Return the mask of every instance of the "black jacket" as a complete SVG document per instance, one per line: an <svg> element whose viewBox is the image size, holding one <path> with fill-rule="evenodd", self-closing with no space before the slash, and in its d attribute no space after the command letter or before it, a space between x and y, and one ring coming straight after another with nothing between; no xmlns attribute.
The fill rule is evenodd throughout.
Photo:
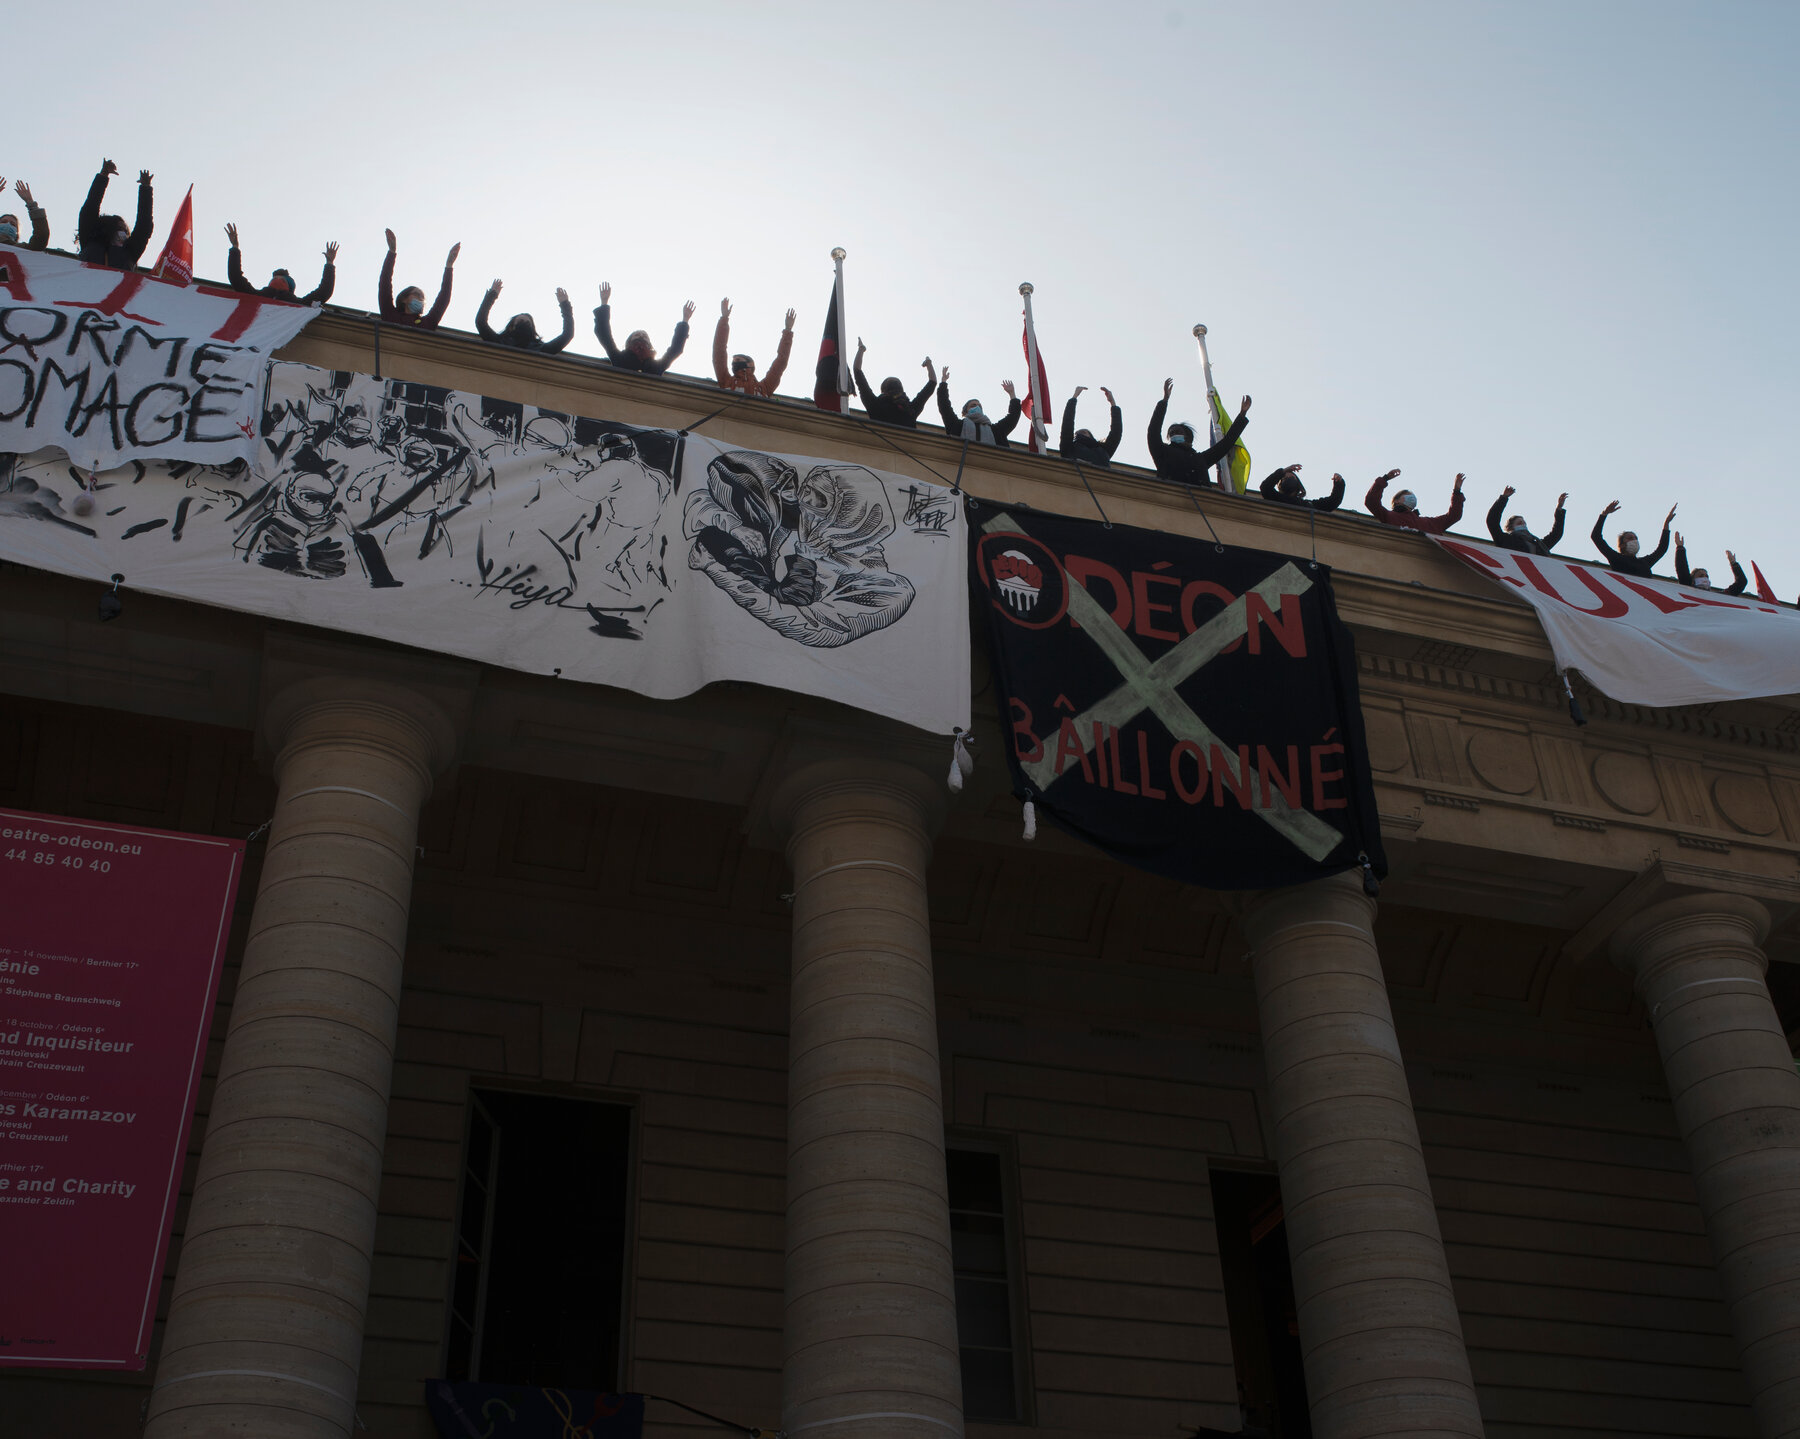
<svg viewBox="0 0 1800 1439"><path fill-rule="evenodd" d="M136 222L125 244L116 246L110 243L111 236L102 229L101 207L110 177L103 171L96 175L79 215L77 240L79 257L82 261L122 269L131 269L138 264L147 248L153 229L153 190L149 183L139 182Z"/></svg>
<svg viewBox="0 0 1800 1439"><path fill-rule="evenodd" d="M1610 568L1620 572L1640 577L1652 577L1655 565L1667 551L1670 543L1670 524L1666 521L1659 546L1650 554L1627 557L1608 544L1603 537L1603 529L1607 516L1603 513L1596 521L1591 537L1596 547L1602 554Z"/></svg>
<svg viewBox="0 0 1800 1439"><path fill-rule="evenodd" d="M973 433L965 433L965 427L971 424L961 415L950 400L947 381L941 381L937 389L937 400L941 418L947 433L953 439L969 438L976 443L989 444L1002 448L1009 447L1007 436L1016 425L1021 415L1022 403L1016 396L1011 399L1006 417L997 421L989 417L984 424L972 427Z"/></svg>
<svg viewBox="0 0 1800 1439"><path fill-rule="evenodd" d="M1727 556L1732 570L1733 584L1719 592L1730 595L1740 595L1747 589L1748 579L1742 568L1734 558ZM1693 587L1693 578L1689 566L1684 545L1677 545L1675 552L1675 565L1679 584Z"/></svg>
<svg viewBox="0 0 1800 1439"><path fill-rule="evenodd" d="M281 290L272 285L260 289L247 280L242 269L240 249L234 246L228 252L228 280L234 290L268 299L301 304L322 304L330 299L335 287L335 265L329 261L324 264L320 283L315 290L304 296Z"/></svg>
<svg viewBox="0 0 1800 1439"><path fill-rule="evenodd" d="M1065 403L1062 417L1059 450L1061 456L1090 466L1107 467L1121 440L1122 414L1117 404L1111 406L1111 420L1109 432L1105 440L1092 443L1078 442L1075 436L1074 426L1077 398L1073 396Z"/></svg>
<svg viewBox="0 0 1800 1439"><path fill-rule="evenodd" d="M1260 484L1259 489L1264 498L1279 503L1310 507L1316 511L1325 512L1338 510L1345 495L1345 481L1341 475L1334 475L1332 491L1329 496L1318 499L1307 499L1303 484L1299 488L1298 493L1290 495L1281 490L1279 482L1288 471L1279 469L1266 477Z"/></svg>
<svg viewBox="0 0 1800 1439"><path fill-rule="evenodd" d="M677 323L669 346L660 357L640 359L621 349L615 344L610 325L610 304L602 304L594 310L595 333L610 361L615 367L652 375L664 373L681 354L689 334L689 325L686 319Z"/></svg>
<svg viewBox="0 0 1800 1439"><path fill-rule="evenodd" d="M1220 442L1202 451L1195 451L1190 447L1170 446L1162 437L1168 397L1158 400L1149 421L1147 442L1156 472L1162 478L1192 485L1211 485L1215 483L1209 471L1233 449L1247 424L1247 414L1240 414L1233 422Z"/></svg>
<svg viewBox="0 0 1800 1439"><path fill-rule="evenodd" d="M497 332L490 326L490 315L499 293L491 287L485 294L477 313L476 321L478 333L485 339L529 351L552 353L560 351L572 341L574 330L572 303L566 299L559 300L562 323L561 333L554 340L546 340L534 334L523 342L507 337L504 332Z"/></svg>
<svg viewBox="0 0 1800 1439"><path fill-rule="evenodd" d="M19 243L20 247L35 251L41 251L47 248L49 235L48 218L45 209L33 201L25 201L31 228L28 240L22 237Z"/></svg>
<svg viewBox="0 0 1800 1439"><path fill-rule="evenodd" d="M1555 511L1552 528L1542 537L1529 534L1519 536L1502 529L1502 515L1508 495L1501 495L1491 506L1486 518L1490 536L1497 545L1519 552L1540 555L1550 555L1562 538L1566 511L1560 507Z"/></svg>
<svg viewBox="0 0 1800 1439"><path fill-rule="evenodd" d="M893 402L880 392L872 390L861 367L858 363L853 370L854 380L865 410L870 418L887 423L916 429L916 422L934 388L934 383L929 379L913 399Z"/></svg>

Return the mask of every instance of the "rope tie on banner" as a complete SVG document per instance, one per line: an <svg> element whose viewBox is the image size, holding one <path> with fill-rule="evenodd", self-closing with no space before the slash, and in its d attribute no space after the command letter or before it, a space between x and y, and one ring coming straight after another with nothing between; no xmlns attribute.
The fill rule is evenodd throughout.
<svg viewBox="0 0 1800 1439"><path fill-rule="evenodd" d="M726 1419L680 1401L647 1393L642 1396L645 1400L670 1404L723 1427L751 1437L751 1439L785 1439L784 1431L746 1425Z"/></svg>
<svg viewBox="0 0 1800 1439"><path fill-rule="evenodd" d="M1022 839L1026 842L1034 841L1037 834L1037 820L1035 802L1028 792L1023 798L1022 813L1023 828Z"/></svg>
<svg viewBox="0 0 1800 1439"><path fill-rule="evenodd" d="M727 400L724 405L677 431L678 436L686 438L690 433L740 402L737 398Z"/></svg>
<svg viewBox="0 0 1800 1439"><path fill-rule="evenodd" d="M1210 518L1200 504L1198 499L1196 486L1184 483L1180 486L1186 491L1196 511L1205 523L1214 543L1215 550L1222 553L1225 548L1217 535Z"/></svg>
<svg viewBox="0 0 1800 1439"><path fill-rule="evenodd" d="M1578 726L1586 726L1587 720L1572 687L1569 670L1565 668L1557 672L1567 699L1569 711L1574 724Z"/></svg>
<svg viewBox="0 0 1800 1439"><path fill-rule="evenodd" d="M1374 899L1379 896L1379 882L1374 873L1371 860L1365 851L1358 851L1358 863L1362 871L1362 888L1367 897Z"/></svg>
<svg viewBox="0 0 1800 1439"><path fill-rule="evenodd" d="M954 728L952 754L947 781L950 792L960 793L964 790L965 779L974 773L974 758L971 752L973 737L959 726Z"/></svg>
<svg viewBox="0 0 1800 1439"><path fill-rule="evenodd" d="M960 493L961 463L958 468L958 478L956 482L949 481L935 468L909 452L871 423L851 414L844 412L852 421L871 433L909 460L931 473L939 482ZM964 453L966 454L968 442L965 438Z"/></svg>
<svg viewBox="0 0 1800 1439"><path fill-rule="evenodd" d="M1112 525L1087 478L1084 470L1079 460L1071 457L1072 462L1103 522L1103 527L1110 530Z"/></svg>
<svg viewBox="0 0 1800 1439"><path fill-rule="evenodd" d="M1318 567L1316 541L1316 519L1317 511L1315 507L1309 503L1307 507L1309 518L1309 538L1311 550L1311 557L1308 565L1314 569Z"/></svg>
<svg viewBox="0 0 1800 1439"><path fill-rule="evenodd" d="M961 494L961 480L968 451L971 440L971 436L965 435L960 452L955 481L952 486L952 493Z"/></svg>

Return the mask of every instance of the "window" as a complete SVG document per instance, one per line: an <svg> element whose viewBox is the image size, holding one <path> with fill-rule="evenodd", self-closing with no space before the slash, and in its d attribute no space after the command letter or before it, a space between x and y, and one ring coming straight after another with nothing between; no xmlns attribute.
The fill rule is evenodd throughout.
<svg viewBox="0 0 1800 1439"><path fill-rule="evenodd" d="M1266 1173L1242 1173L1213 1169L1210 1176L1228 1320L1245 1429L1265 1432L1273 1439L1311 1439L1310 1412L1306 1392L1282 1201L1277 1176Z"/></svg>
<svg viewBox="0 0 1800 1439"><path fill-rule="evenodd" d="M964 1414L968 1420L1015 1421L1023 1418L1020 1347L1016 1342L1013 1245L1008 1220L1006 1168L998 1148L968 1147L953 1142L946 1152L957 1324L959 1337Z"/></svg>
<svg viewBox="0 0 1800 1439"><path fill-rule="evenodd" d="M444 1372L448 1379L614 1391L618 1387L632 1110L624 1105L496 1090L474 1090L469 1103Z"/></svg>

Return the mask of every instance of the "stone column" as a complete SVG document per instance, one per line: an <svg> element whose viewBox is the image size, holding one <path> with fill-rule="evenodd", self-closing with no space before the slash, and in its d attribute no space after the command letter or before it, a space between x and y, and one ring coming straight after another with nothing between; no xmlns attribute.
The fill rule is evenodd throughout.
<svg viewBox="0 0 1800 1439"><path fill-rule="evenodd" d="M1411 1101L1372 930L1375 907L1354 873L1256 897L1243 916L1252 959L1313 1432L1320 1439L1364 1439L1395 1434L1482 1436L1483 1429Z"/></svg>
<svg viewBox="0 0 1800 1439"><path fill-rule="evenodd" d="M205 1138L148 1416L148 1439L333 1439L351 1434L375 1228L419 810L455 741L450 722L435 704L395 685L323 676L299 682L278 694L265 717L279 789Z"/></svg>
<svg viewBox="0 0 1800 1439"><path fill-rule="evenodd" d="M926 880L940 787L909 765L851 756L806 764L783 781L770 808L784 832L794 880L790 1042L786 1291L782 1427L792 1439L939 1439L962 1434L960 1375L944 1153L944 1130Z"/></svg>
<svg viewBox="0 0 1800 1439"><path fill-rule="evenodd" d="M1679 1128L1687 1151L1750 1394L1759 1437L1800 1435L1800 1080L1764 978L1767 960L1759 947L1771 919L1754 899L1726 894L1693 894L1657 903L1623 924L1613 939L1613 956L1631 975L1651 1018Z"/></svg>

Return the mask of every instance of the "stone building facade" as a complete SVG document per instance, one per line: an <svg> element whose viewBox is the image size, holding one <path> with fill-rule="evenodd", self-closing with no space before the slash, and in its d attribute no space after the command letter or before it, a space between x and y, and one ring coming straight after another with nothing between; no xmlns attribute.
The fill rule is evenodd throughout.
<svg viewBox="0 0 1800 1439"><path fill-rule="evenodd" d="M826 704L731 684L670 704L140 594L102 626L90 586L8 566L0 574L0 805L242 838L270 823L250 846L149 1370L136 1376L0 1371L0 1430L23 1436L428 1436L424 1382L447 1374L637 1390L808 1439L1171 1436L1258 1422L1285 1436L1800 1434L1800 1088L1789 1040L1800 881L1800 710L1773 701L1654 712L1585 697L1592 724L1573 727L1534 616L1410 533L1223 498L1207 505L1222 540L1324 560L1359 648L1363 704L1392 874L1374 903L1351 877L1253 897L1186 888L1121 867L1048 831L1023 844L980 649L973 660L981 765L963 796L945 791L948 746ZM679 428L717 408L713 387L389 330L379 359L388 374L581 413ZM942 434L887 432L790 402L743 402L707 422L707 433L759 448L839 457L925 478L959 462ZM1070 467L1016 451L971 453L963 484L984 498L1079 514L1090 502ZM1204 534L1188 499L1125 467L1090 478L1115 522ZM376 367L368 321L330 313L286 357L365 373ZM691 1412L651 1402L650 1434L722 1433Z"/></svg>

